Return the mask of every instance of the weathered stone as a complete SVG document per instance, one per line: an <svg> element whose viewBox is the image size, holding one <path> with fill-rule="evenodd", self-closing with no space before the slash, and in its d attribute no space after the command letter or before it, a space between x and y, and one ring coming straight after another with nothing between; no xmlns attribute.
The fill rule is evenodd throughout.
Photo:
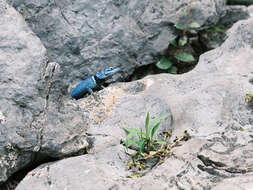
<svg viewBox="0 0 253 190"><path fill-rule="evenodd" d="M61 65L62 72L57 83L57 89L62 89L66 95L69 86L71 88L82 79L99 71L110 66L118 65L122 71L113 78L120 80L124 79L130 76L136 68L145 65L156 62L161 54L167 49L169 42L175 38L174 29L174 24L178 23L182 23L186 21L184 13L187 9L188 5L188 0L179 1L171 0L163 1L144 0L138 1L134 0L128 1L124 0L120 1L110 0L77 0L73 2L72 0L45 0L41 1L29 0L8 0L24 17L32 29L38 36L48 50L48 54L50 59L57 62ZM217 23L224 7L224 0L201 0L194 2L191 14L191 21L196 21L202 26L209 26Z"/></svg>
<svg viewBox="0 0 253 190"><path fill-rule="evenodd" d="M253 4L253 0L227 0L227 4L230 5L244 5L248 6Z"/></svg>
<svg viewBox="0 0 253 190"><path fill-rule="evenodd" d="M95 154L89 154L44 165L29 173L17 188L18 190L35 189L61 189L65 187L71 189L181 189L210 189L239 188L250 189L253 184L252 180L253 174L248 172L252 170L253 158L252 151L252 128L253 122L252 109L245 101L245 95L252 90L252 74L253 66L252 61L253 49L252 45L253 27L253 18L236 23L228 32L228 38L222 46L201 56L199 63L194 70L183 75L172 75L164 74L147 77L140 81L124 84L117 84L95 94L95 96L79 100L75 103L84 111L84 116L89 123L87 127L94 147L90 149ZM191 139L174 149L174 156L167 158L164 163L155 167L144 176L136 179L128 179L129 172L124 168L128 158L118 140L125 135L120 127L124 124L132 126L137 122L136 127L144 123L145 113L153 107L156 114L167 112L169 107L174 118L173 137L182 134L185 129L191 134ZM209 164L201 158L208 158ZM153 104L158 101L158 105ZM165 105L159 108L161 104Z"/></svg>
<svg viewBox="0 0 253 190"><path fill-rule="evenodd" d="M61 102L54 101L58 97L50 96L52 93L52 87L55 81L54 76L61 72L57 63L49 63L44 46L27 25L20 14L13 8L8 5L5 1L0 0L0 89L1 93L0 98L0 184L7 180L9 176L25 167L29 166L35 161L41 160L40 156L59 158L60 157L76 154L89 146L82 132L84 128L80 127L84 122L82 119L82 115L76 106L69 104L59 106Z"/></svg>
<svg viewBox="0 0 253 190"><path fill-rule="evenodd" d="M126 134L123 128L134 128L140 130L145 131L145 119L148 111L150 114L151 120L155 118L162 115L168 114L168 116L162 123L157 132L156 138L161 138L160 134L164 131L173 130L173 119L171 111L167 103L162 99L156 96L146 95L142 93L147 88L148 83L136 82L137 83L127 84L115 85L103 91L99 96L94 99L94 97L89 97L86 99L80 101L82 107L86 116L86 120L89 123L87 131L89 135L94 136L93 148L89 151L97 152L113 145L119 144L121 140L125 139Z"/></svg>
<svg viewBox="0 0 253 190"><path fill-rule="evenodd" d="M244 20L249 18L250 14L247 7L243 6L226 6L223 11L222 15L219 20L218 25L210 27L209 29L201 31L199 34L199 40L202 46L206 51L211 50L217 48L225 41L226 37L226 32L231 26L233 24L240 20Z"/></svg>
<svg viewBox="0 0 253 190"><path fill-rule="evenodd" d="M219 23L220 24L229 25L234 23L240 20L244 20L248 18L249 18L249 14L248 9L246 6L226 6L224 10L224 16L221 17Z"/></svg>
<svg viewBox="0 0 253 190"><path fill-rule="evenodd" d="M248 7L248 11L250 16L252 17L253 15L253 5L252 5Z"/></svg>
<svg viewBox="0 0 253 190"><path fill-rule="evenodd" d="M42 69L43 63L46 63L45 50L40 41L28 27L21 16L11 7L4 1L0 1L0 85L0 89L1 93L0 98L0 110L1 114L0 131L0 183L6 180L14 172L28 164L32 159L32 153L38 142L36 128L32 128L30 125L35 117L40 114L43 110L44 101L36 87L41 79Z"/></svg>
<svg viewBox="0 0 253 190"><path fill-rule="evenodd" d="M69 159L65 159L55 163L50 163L39 167L35 170L28 174L27 178L34 179L33 183L29 183L29 181L25 181L18 187L15 189L34 189L38 190L51 189L92 189L96 190L103 189L109 189L119 187L119 183L115 181L115 179L122 180L128 172L124 169L125 165L126 155L123 148L118 146L114 147L97 154L96 155L97 160L93 160L93 155L82 156L74 157ZM90 181L86 179L90 177ZM64 167L61 167L63 163ZM59 175L54 175L57 173Z"/></svg>

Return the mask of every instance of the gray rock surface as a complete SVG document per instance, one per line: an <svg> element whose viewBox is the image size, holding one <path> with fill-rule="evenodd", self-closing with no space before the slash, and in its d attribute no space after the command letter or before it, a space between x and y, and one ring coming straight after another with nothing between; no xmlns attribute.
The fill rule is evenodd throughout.
<svg viewBox="0 0 253 190"><path fill-rule="evenodd" d="M0 1L0 84L0 89L1 93L0 98L0 110L1 114L0 131L0 183L6 180L9 176L9 175L28 164L32 159L32 152L36 149L38 142L37 133L38 129L31 126L35 118L43 112L44 99L41 95L37 87L41 79L43 63L46 63L45 50L40 41L28 27L22 17L11 7L4 1Z"/></svg>
<svg viewBox="0 0 253 190"><path fill-rule="evenodd" d="M183 16L179 13L187 7L184 1L180 2L148 1L78 1L10 1L22 14L24 19L11 7L4 0L0 0L0 66L0 86L1 90L0 101L0 184L7 180L12 174L33 163L46 157L55 159L85 153L90 146L107 140L103 138L94 141L92 136L87 138L87 130L92 133L91 126L109 126L111 122L118 123L118 126L140 124L147 112L141 109L149 109L153 117L170 111L168 104L158 97L134 95L146 87L137 85L123 93L119 100L129 103L123 104L127 109L129 105L135 109L126 110L129 115L120 121L116 119L117 113L124 118L124 111L109 112L114 108L114 99L108 100L110 104L104 107L104 113L97 109L93 116L87 109L93 110L96 105L96 101L79 104L69 98L68 92L70 84L74 84L82 78L109 65L118 65L122 67L122 72L116 78L120 76L124 78L133 72L134 68L153 62L157 55L161 54L167 47L169 41L175 37L170 24L181 22ZM205 15L201 20L201 25L207 25L217 22L224 2L220 0L197 3L195 17L200 13ZM170 129L172 121L170 117L160 129ZM117 136L116 141L111 141L111 135L107 138L112 144L119 141L125 134L118 136L115 130L113 135ZM94 152L98 151L104 147L94 146ZM49 61L46 55L46 50L41 41L43 42L48 51ZM148 103L143 106L137 106L139 102ZM107 114L111 115L107 120L103 119ZM110 93L105 98L111 98ZM174 8L180 12L173 12ZM32 30L27 25L25 21L27 21ZM38 38L32 31L38 34ZM94 123L98 119L99 123ZM107 136L103 134L99 137Z"/></svg>
<svg viewBox="0 0 253 190"><path fill-rule="evenodd" d="M135 69L141 66L156 62L161 54L167 49L169 42L176 37L173 25L176 23L181 23L185 22L185 17L183 13L187 10L188 0L177 1L173 0L166 1L160 0L156 1L150 0L143 0L139 1L133 0L87 0L45 0L41 1L33 0L8 0L24 17L32 29L41 40L47 49L49 58L59 63L62 70L57 88L66 92L69 86L71 88L82 79L99 71L107 67L116 65L120 67L122 71L114 77L120 80L125 79L131 75ZM197 22L202 26L209 26L217 23L222 13L224 6L224 0L202 0L194 2L192 10L191 20Z"/></svg>
<svg viewBox="0 0 253 190"><path fill-rule="evenodd" d="M252 5L248 7L248 11L250 16L252 17L253 15L253 5Z"/></svg>
<svg viewBox="0 0 253 190"><path fill-rule="evenodd" d="M249 18L249 12L247 7L245 6L226 6L224 10L223 11L224 16L221 17L219 22L220 24L229 25L234 23L240 20L244 20L248 18Z"/></svg>
<svg viewBox="0 0 253 190"><path fill-rule="evenodd" d="M20 14L15 9L11 7L4 1L0 1L0 89L1 93L0 98L0 184L7 180L9 176L25 167L29 166L35 161L41 160L41 156L58 158L76 153L89 146L82 132L83 128L80 127L84 122L81 114L76 107L70 104L61 106L64 111L59 108L60 101L53 102L53 96L50 96L52 84L54 81L54 75L57 75L59 68L57 63L49 63L46 54L46 50L39 39L29 28ZM70 123L67 125L62 123Z"/></svg>
<svg viewBox="0 0 253 190"><path fill-rule="evenodd" d="M87 128L92 146L87 150L94 154L88 154L43 165L30 172L18 186L16 190L41 189L108 189L186 189L210 189L221 190L225 188L238 189L251 189L253 184L252 178L253 174L246 172L252 170L253 161L252 148L253 117L252 112L253 108L245 102L245 95L253 89L252 82L253 66L252 62L253 48L253 19L237 22L229 31L227 40L222 46L201 56L199 63L194 70L183 75L171 75L165 74L147 77L139 81L123 84L116 84L85 99L81 99L72 104L79 106L84 115L85 121L89 121ZM128 179L129 172L124 168L128 158L119 142L120 138L124 137L123 131L119 128L124 125L140 125L144 121L145 113L151 109L154 115L161 114L170 110L174 117L173 136L181 135L185 129L191 134L191 139L174 149L174 156L167 158L163 164L155 167L144 176L136 179ZM206 158L210 165L200 158ZM170 125L172 120L165 121Z"/></svg>
<svg viewBox="0 0 253 190"><path fill-rule="evenodd" d="M245 6L226 6L223 11L222 15L219 20L218 25L210 27L208 30L204 30L199 33L199 40L203 48L207 50L211 50L217 48L225 41L226 37L226 31L235 23L240 20L244 20L249 18L250 14L250 13L249 9Z"/></svg>

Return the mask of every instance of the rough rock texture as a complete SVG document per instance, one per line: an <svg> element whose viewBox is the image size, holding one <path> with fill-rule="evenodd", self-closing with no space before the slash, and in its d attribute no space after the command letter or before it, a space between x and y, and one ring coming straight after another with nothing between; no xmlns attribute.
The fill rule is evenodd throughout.
<svg viewBox="0 0 253 190"><path fill-rule="evenodd" d="M253 16L253 5L252 5L248 7L248 11L251 17Z"/></svg>
<svg viewBox="0 0 253 190"><path fill-rule="evenodd" d="M224 9L217 26L214 26L208 29L209 30L204 30L199 33L199 40L202 46L205 50L211 50L217 48L225 41L226 37L226 31L235 23L240 20L244 20L249 18L250 14L250 13L249 9L245 6L226 6Z"/></svg>
<svg viewBox="0 0 253 190"><path fill-rule="evenodd" d="M126 84L116 84L86 99L81 99L75 103L84 112L84 116L89 123L88 131L91 142L90 151L95 153L67 159L43 165L28 174L18 186L16 190L42 189L118 189L173 189L213 189L217 190L230 189L252 189L253 184L252 177L253 157L252 153L253 145L253 106L245 102L245 95L253 90L253 64L252 60L253 50L253 19L237 22L229 31L227 40L222 46L201 56L199 63L194 70L183 75L165 75L149 76L142 80ZM173 136L182 134L185 129L191 134L191 139L174 149L175 156L167 158L164 163L154 168L141 178L131 179L126 177L130 173L124 168L128 158L119 142L120 137L124 137L123 130L119 128L123 125L133 125L137 122L136 126L141 124L147 111L151 111L155 114L160 114L171 110L174 119ZM171 120L167 120L168 124L171 125Z"/></svg>
<svg viewBox="0 0 253 190"><path fill-rule="evenodd" d="M12 173L28 164L32 158L31 152L35 151L38 142L37 133L38 129L31 126L35 117L44 111L44 100L40 95L37 85L41 79L43 63L46 63L45 50L40 41L28 27L21 16L11 7L4 1L0 1L0 84L0 89L1 93L0 98L0 111L1 115L0 126L0 183L6 180Z"/></svg>
<svg viewBox="0 0 253 190"><path fill-rule="evenodd" d="M61 66L62 73L57 88L66 92L69 85L74 85L82 79L99 71L107 67L118 65L122 71L113 77L118 78L125 79L131 75L135 69L141 66L146 65L158 60L159 56L167 49L169 42L177 36L173 33L175 23L181 23L185 22L185 17L184 12L187 8L188 0L174 1L176 0L143 0L139 1L135 0L74 0L45 0L41 1L33 0L9 0L10 3L22 14L29 25L41 40L47 49L50 60L58 62ZM192 11L192 20L197 22L202 26L209 26L217 23L224 8L224 0L201 0L195 2Z"/></svg>
<svg viewBox="0 0 253 190"><path fill-rule="evenodd" d="M145 84L134 85L132 89L126 87L118 99L114 99L110 94L100 97L109 103L104 105L104 114L98 106L91 104L98 101L91 97L79 104L69 98L68 89L70 84L74 85L81 78L110 65L119 65L123 70L117 77L121 76L124 78L133 72L134 68L143 65L153 62L157 55L161 54L167 47L169 41L175 37L172 30L173 23L183 22L181 12L187 8L186 1L111 1L107 0L93 1L58 1L54 0L30 1L10 1L21 13L37 36L31 31L21 16L13 8L6 4L5 0L0 0L0 86L1 91L0 100L0 184L7 180L10 175L38 161L42 162L44 158L60 159L64 157L86 153L89 146L95 153L107 146L102 137L107 137L109 142L118 144L120 140L125 135L121 129L105 132L103 128L107 129L113 123L118 126L129 125L139 127L146 115L146 111L150 110L153 117L170 111L168 104L163 99L150 95L141 96L137 94L145 89ZM216 23L223 8L223 0L199 1L193 10L193 19L197 19L200 13L203 17L198 21L202 26ZM101 135L94 140L94 135L87 136L86 132L95 133L90 126L101 127ZM171 129L172 118L168 118L161 129ZM46 51L39 38L47 48L50 60L59 62L49 62ZM124 106L129 117L124 116L124 110L120 110L120 105ZM111 141L112 136L106 134L112 134L117 137L115 141ZM117 114L125 119L117 119ZM123 102L116 105L116 101ZM121 135L117 134L121 130Z"/></svg>
<svg viewBox="0 0 253 190"><path fill-rule="evenodd" d="M81 114L75 107L70 104L61 106L64 111L58 108L55 104L59 105L61 102L51 102L52 97L50 96L54 73L56 75L59 69L56 63L49 63L46 56L46 51L40 40L29 28L20 14L11 7L4 1L0 1L0 102L0 184L7 180L7 178L15 172L33 163L33 161L40 160L41 156L58 158L76 153L89 145L82 132L84 127L80 127L84 122Z"/></svg>
<svg viewBox="0 0 253 190"><path fill-rule="evenodd" d="M249 12L247 7L245 6L226 6L226 7L223 12L224 16L221 17L219 23L219 24L223 24L228 25L232 24L240 20L243 20L249 18Z"/></svg>

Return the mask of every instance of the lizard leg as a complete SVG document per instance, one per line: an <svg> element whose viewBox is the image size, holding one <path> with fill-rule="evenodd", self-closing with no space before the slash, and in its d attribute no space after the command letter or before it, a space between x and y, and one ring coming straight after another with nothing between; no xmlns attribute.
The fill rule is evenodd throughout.
<svg viewBox="0 0 253 190"><path fill-rule="evenodd" d="M99 86L101 89L105 89L105 88L103 85L99 85Z"/></svg>
<svg viewBox="0 0 253 190"><path fill-rule="evenodd" d="M92 95L96 102L97 100L98 102L98 97L95 92L94 94L91 88L89 88L87 89L90 94Z"/></svg>
<svg viewBox="0 0 253 190"><path fill-rule="evenodd" d="M91 94L93 94L93 90L91 88L87 88L87 91Z"/></svg>
<svg viewBox="0 0 253 190"><path fill-rule="evenodd" d="M94 100L98 102L99 100L99 95L98 97L97 93L94 93L90 95L94 98Z"/></svg>

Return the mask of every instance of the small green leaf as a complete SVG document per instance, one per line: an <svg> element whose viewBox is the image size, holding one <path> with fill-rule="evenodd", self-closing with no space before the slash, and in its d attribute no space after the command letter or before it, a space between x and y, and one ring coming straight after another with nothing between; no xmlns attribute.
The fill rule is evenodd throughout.
<svg viewBox="0 0 253 190"><path fill-rule="evenodd" d="M177 41L175 39L171 41L170 40L170 44L174 46L175 47L177 47Z"/></svg>
<svg viewBox="0 0 253 190"><path fill-rule="evenodd" d="M138 131L139 142L141 139L145 139L146 134L143 132L142 133L142 129L140 129L139 133ZM144 138L143 136L144 134Z"/></svg>
<svg viewBox="0 0 253 190"><path fill-rule="evenodd" d="M169 58L164 57L155 65L160 69L165 70L169 69L172 65L172 63L167 59Z"/></svg>
<svg viewBox="0 0 253 190"><path fill-rule="evenodd" d="M133 138L134 135L138 133L129 133L126 137L126 141L127 141Z"/></svg>
<svg viewBox="0 0 253 190"><path fill-rule="evenodd" d="M194 8L200 5L198 4L192 4L192 6L190 7Z"/></svg>
<svg viewBox="0 0 253 190"><path fill-rule="evenodd" d="M226 31L218 27L216 27L214 28L216 32L224 33Z"/></svg>
<svg viewBox="0 0 253 190"><path fill-rule="evenodd" d="M187 44L187 39L186 38L184 39L185 38L180 38L179 41L179 46L185 46L183 45Z"/></svg>
<svg viewBox="0 0 253 190"><path fill-rule="evenodd" d="M126 148L127 149L131 146L135 144L139 145L137 143L137 141L130 140L126 140L125 142L124 140L124 145Z"/></svg>
<svg viewBox="0 0 253 190"><path fill-rule="evenodd" d="M146 143L146 139L143 138L141 139L137 142L138 148L139 153L142 154L144 152L144 148Z"/></svg>
<svg viewBox="0 0 253 190"><path fill-rule="evenodd" d="M164 141L156 141L157 144L161 144L162 145L167 143Z"/></svg>
<svg viewBox="0 0 253 190"><path fill-rule="evenodd" d="M130 134L133 133L133 134L137 134L141 132L140 131L134 128L122 128Z"/></svg>
<svg viewBox="0 0 253 190"><path fill-rule="evenodd" d="M177 74L177 70L178 70L176 66L172 66L168 71L168 73L175 74Z"/></svg>
<svg viewBox="0 0 253 190"><path fill-rule="evenodd" d="M149 154L150 155L152 156L156 154L158 152L154 151L150 151Z"/></svg>
<svg viewBox="0 0 253 190"><path fill-rule="evenodd" d="M149 124L149 120L150 118L149 113L148 111L146 118L145 124L146 134L146 138L150 139L149 138L150 133Z"/></svg>
<svg viewBox="0 0 253 190"><path fill-rule="evenodd" d="M132 179L138 178L144 176L144 173L139 173L141 174L136 174L128 176L126 177L130 178L134 178Z"/></svg>
<svg viewBox="0 0 253 190"><path fill-rule="evenodd" d="M180 24L176 24L174 25L176 29L180 30L184 30L184 26Z"/></svg>
<svg viewBox="0 0 253 190"><path fill-rule="evenodd" d="M188 25L190 29L191 28L199 28L200 26L197 22L193 22Z"/></svg>
<svg viewBox="0 0 253 190"><path fill-rule="evenodd" d="M138 129L130 128L123 128L125 131L129 133L137 130Z"/></svg>
<svg viewBox="0 0 253 190"><path fill-rule="evenodd" d="M150 127L153 128L153 126L159 122L169 116L167 115L169 114L165 114L161 116L156 118L151 121Z"/></svg>
<svg viewBox="0 0 253 190"><path fill-rule="evenodd" d="M182 11L179 13L183 16L187 16L187 11Z"/></svg>
<svg viewBox="0 0 253 190"><path fill-rule="evenodd" d="M142 132L138 130L133 128L122 128L129 133L128 134L126 137L126 138L125 142L128 143L128 141L132 139L134 135L138 134L136 135L138 135Z"/></svg>
<svg viewBox="0 0 253 190"><path fill-rule="evenodd" d="M224 33L226 31L222 28L224 28L224 26L220 24L220 25L213 26L211 29L212 29L216 32Z"/></svg>
<svg viewBox="0 0 253 190"><path fill-rule="evenodd" d="M153 128L151 132L151 141L153 141L153 138L161 123L161 120L160 122L156 124Z"/></svg>
<svg viewBox="0 0 253 190"><path fill-rule="evenodd" d="M195 59L191 54L183 52L178 52L180 53L176 53L175 58L183 62L188 62L186 63L191 62L195 61Z"/></svg>

